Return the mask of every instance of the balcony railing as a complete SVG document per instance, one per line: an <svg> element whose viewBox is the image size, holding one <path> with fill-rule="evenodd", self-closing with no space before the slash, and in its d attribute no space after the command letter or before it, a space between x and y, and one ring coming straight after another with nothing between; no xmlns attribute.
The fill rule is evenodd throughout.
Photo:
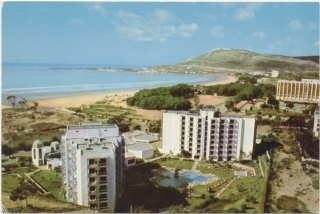
<svg viewBox="0 0 320 214"><path fill-rule="evenodd" d="M95 172L93 173L89 173L89 177L93 177L97 176L97 173Z"/></svg>
<svg viewBox="0 0 320 214"><path fill-rule="evenodd" d="M99 201L102 202L107 202L108 200L107 196L106 198L99 198Z"/></svg>
<svg viewBox="0 0 320 214"><path fill-rule="evenodd" d="M107 166L109 164L107 163L99 163L100 168L102 166Z"/></svg>
<svg viewBox="0 0 320 214"><path fill-rule="evenodd" d="M99 191L100 193L107 192L108 189L106 188L102 188L104 189L99 189Z"/></svg>

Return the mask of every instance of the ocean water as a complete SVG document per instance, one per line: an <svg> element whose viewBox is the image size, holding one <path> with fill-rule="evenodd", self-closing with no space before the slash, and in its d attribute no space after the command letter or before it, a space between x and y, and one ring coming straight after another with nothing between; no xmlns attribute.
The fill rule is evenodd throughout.
<svg viewBox="0 0 320 214"><path fill-rule="evenodd" d="M115 72L115 68L111 66L87 65L69 65L47 64L20 64L4 63L2 66L2 103L7 103L6 97L9 95L14 95L17 97L23 97L30 100L81 94L87 94L101 92L109 92L131 90L137 90L145 88L150 88L173 85L180 83L194 84L223 79L224 75L210 74L180 74L156 73L134 72ZM91 70L87 70L82 68L107 68L112 68L107 71ZM117 65L117 67L126 67ZM140 71L144 70L136 68Z"/></svg>

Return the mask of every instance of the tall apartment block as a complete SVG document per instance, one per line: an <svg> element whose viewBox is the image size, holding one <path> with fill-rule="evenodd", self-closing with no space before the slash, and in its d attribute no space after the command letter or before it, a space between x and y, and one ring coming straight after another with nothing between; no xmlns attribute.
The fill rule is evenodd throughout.
<svg viewBox="0 0 320 214"><path fill-rule="evenodd" d="M90 207L90 209L102 212L114 212L115 206L118 198L121 197L122 191L123 170L125 162L125 145L124 138L119 135L119 128L115 125L103 125L100 123L83 123L78 126L68 126L66 132L61 138L61 156L63 181L63 187L65 191L65 196L68 201L81 205Z"/></svg>
<svg viewBox="0 0 320 214"><path fill-rule="evenodd" d="M320 99L319 97L320 95L320 80L314 79L302 79L301 81L283 80L278 80L277 85L276 99L286 101L298 102L315 103L319 103Z"/></svg>
<svg viewBox="0 0 320 214"><path fill-rule="evenodd" d="M226 161L240 159L251 159L253 150L254 149L256 129L256 121L255 117L232 114L221 114L215 111L214 106L206 106L198 112L179 111L168 111L163 114L163 136L162 149L164 153L169 153L178 154L183 150L187 151L191 154L193 159L200 159L216 161Z"/></svg>

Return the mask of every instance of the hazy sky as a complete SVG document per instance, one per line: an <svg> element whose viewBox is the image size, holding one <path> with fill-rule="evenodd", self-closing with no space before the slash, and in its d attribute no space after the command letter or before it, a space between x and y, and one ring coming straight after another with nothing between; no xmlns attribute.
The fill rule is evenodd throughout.
<svg viewBox="0 0 320 214"><path fill-rule="evenodd" d="M305 3L294 2L278 3L269 2L265 3L218 3L208 2L200 3L186 2L182 3L166 2L137 3L111 2L92 3L88 2L5 2L2 9L2 62L39 63L99 64L112 65L141 65L145 66L163 64L174 64L217 48L225 48L244 49L263 54L275 54L291 56L314 55L319 55L319 2Z"/></svg>

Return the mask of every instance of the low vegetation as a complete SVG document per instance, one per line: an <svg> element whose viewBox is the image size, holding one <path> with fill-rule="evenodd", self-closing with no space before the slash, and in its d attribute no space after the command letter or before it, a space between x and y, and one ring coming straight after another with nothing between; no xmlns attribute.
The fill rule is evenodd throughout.
<svg viewBox="0 0 320 214"><path fill-rule="evenodd" d="M191 85L183 84L179 84L174 86L168 87L162 87L151 89L143 89L136 93L131 97L127 99L127 104L131 106L135 106L146 109L167 110L189 110L191 107L191 102L185 98L193 96L194 91L194 87Z"/></svg>

